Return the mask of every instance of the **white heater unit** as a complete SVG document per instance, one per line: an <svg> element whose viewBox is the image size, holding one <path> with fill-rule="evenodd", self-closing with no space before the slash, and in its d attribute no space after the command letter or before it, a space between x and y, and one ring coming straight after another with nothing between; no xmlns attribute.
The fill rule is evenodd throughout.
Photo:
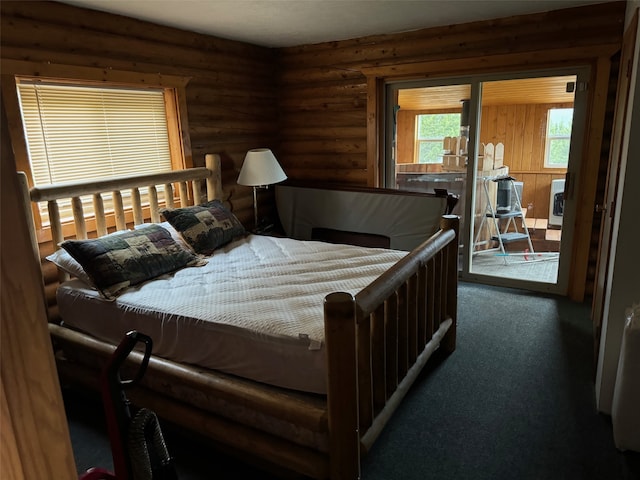
<svg viewBox="0 0 640 480"><path fill-rule="evenodd" d="M556 179L551 182L548 225L550 227L555 227L560 228L562 225L564 205L564 195L565 179Z"/></svg>

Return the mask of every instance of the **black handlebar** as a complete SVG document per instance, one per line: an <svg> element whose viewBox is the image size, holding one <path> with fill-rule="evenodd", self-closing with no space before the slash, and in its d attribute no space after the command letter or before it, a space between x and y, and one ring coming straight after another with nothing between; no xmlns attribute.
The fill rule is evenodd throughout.
<svg viewBox="0 0 640 480"><path fill-rule="evenodd" d="M114 352L107 365L107 377L110 382L114 382L120 387L125 388L129 387L137 383L144 375L148 364L152 349L152 339L148 336L134 330L127 333ZM121 367L126 360L128 356L135 347L137 343L144 343L145 347L143 358L138 370L132 379L124 380L120 379L119 371Z"/></svg>

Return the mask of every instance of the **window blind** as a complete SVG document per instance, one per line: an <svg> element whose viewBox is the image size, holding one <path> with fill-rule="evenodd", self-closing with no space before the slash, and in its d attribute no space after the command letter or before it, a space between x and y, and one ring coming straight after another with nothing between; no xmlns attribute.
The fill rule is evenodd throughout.
<svg viewBox="0 0 640 480"><path fill-rule="evenodd" d="M162 89L113 88L101 86L83 86L19 79L17 84L34 185L38 186L73 181L99 179L164 172L172 170L164 93ZM70 214L63 205L62 217L67 218ZM48 216L43 210L43 220Z"/></svg>

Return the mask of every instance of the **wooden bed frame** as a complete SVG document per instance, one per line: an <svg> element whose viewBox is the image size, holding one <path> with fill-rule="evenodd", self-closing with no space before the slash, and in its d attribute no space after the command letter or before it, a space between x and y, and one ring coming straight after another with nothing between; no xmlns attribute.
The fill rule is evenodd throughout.
<svg viewBox="0 0 640 480"><path fill-rule="evenodd" d="M439 347L446 352L454 351L456 340L458 233L458 217L444 215L439 231L355 296L339 292L331 293L324 299L325 335L328 364L328 392L326 396L291 391L152 356L142 383L127 393L133 403L153 410L162 418L202 434L235 452L252 455L258 460L315 478L355 479L360 477L360 459L370 448L429 358ZM79 184L27 189L24 177L25 212L31 217L33 202L48 202L54 246L64 237L56 200L72 198L76 238L86 238L88 230L79 196L93 195L96 214L95 229L99 236L107 233L102 196L113 194L116 229L125 228L125 211L121 191L131 191L134 224L159 220L157 184L170 193L177 184L181 205L222 197L220 162L218 155L206 155L207 166L157 175ZM51 321L50 332L53 340L59 374L62 382L97 389L101 369L116 347ZM310 442L271 428L271 424L285 426L284 431L306 431L318 441ZM140 187L150 187L149 207L143 206L140 197ZM134 351L130 356L131 369L140 361L141 355ZM34 255L41 259L34 229ZM166 201L171 204L173 195Z"/></svg>

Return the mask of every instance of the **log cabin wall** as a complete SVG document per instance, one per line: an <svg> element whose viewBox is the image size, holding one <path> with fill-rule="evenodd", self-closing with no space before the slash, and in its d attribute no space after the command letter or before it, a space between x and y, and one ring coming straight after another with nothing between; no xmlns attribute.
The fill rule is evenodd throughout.
<svg viewBox="0 0 640 480"><path fill-rule="evenodd" d="M603 153L607 89L611 71L610 56L619 49L626 3L619 2L429 29L393 35L384 35L273 50L155 25L120 16L49 2L1 2L2 58L56 63L64 65L190 76L186 89L192 161L201 166L205 152L222 152L225 189L241 221L251 224L252 201L249 189L236 186L235 179L247 148L271 146L291 179L359 185L376 185L379 178L377 161L381 144L375 133L379 119L377 89L381 80L427 78L495 71L520 70L577 64L576 59L593 67L588 136L591 140L584 152L585 180L578 193L583 210L576 220L578 239L593 238L593 208L598 168L608 160ZM576 263L572 277L578 289L570 295L577 300L585 294L587 259L595 247L588 243L575 245Z"/></svg>
<svg viewBox="0 0 640 480"><path fill-rule="evenodd" d="M279 49L279 66L280 161L291 178L320 182L376 186L380 181L379 160L384 154L383 137L379 135L381 116L379 109L384 81L458 76L503 71L522 71L572 65L591 65L592 71L588 126L582 164L584 180L577 190L579 210L577 215L570 297L577 301L590 294L586 289L593 281L587 277L588 262L596 245L591 244L596 180L601 164L609 161L601 153L601 144L608 141L603 135L612 56L620 49L626 2L614 2L536 14L427 29L391 35L380 35L347 40Z"/></svg>
<svg viewBox="0 0 640 480"><path fill-rule="evenodd" d="M246 151L252 148L277 146L275 62L275 50L152 24L129 18L52 2L23 2L1 1L1 24L2 60L23 60L68 66L68 78L74 78L75 68L86 67L133 72L131 74L150 73L191 77L185 89L191 151L185 153L195 166L204 166L205 153L221 153L223 166L223 187L237 216L247 227L253 223L253 201L251 188L237 186L236 181ZM50 262L44 261L48 283L46 293L50 304L55 303L56 269ZM41 245L41 255L45 256L54 250L50 242ZM3 69L3 78L12 73Z"/></svg>
<svg viewBox="0 0 640 480"><path fill-rule="evenodd" d="M275 146L277 131L276 119L275 50L161 26L125 17L52 2L24 2L2 1L1 6L1 24L2 58L68 65L70 78L74 75L74 67L93 67L125 71L190 77L186 89L191 155L195 166L204 166L205 153L222 153L225 192L234 202L235 212L248 222L252 217L252 197L250 188L236 186L235 182L246 151L251 148Z"/></svg>

